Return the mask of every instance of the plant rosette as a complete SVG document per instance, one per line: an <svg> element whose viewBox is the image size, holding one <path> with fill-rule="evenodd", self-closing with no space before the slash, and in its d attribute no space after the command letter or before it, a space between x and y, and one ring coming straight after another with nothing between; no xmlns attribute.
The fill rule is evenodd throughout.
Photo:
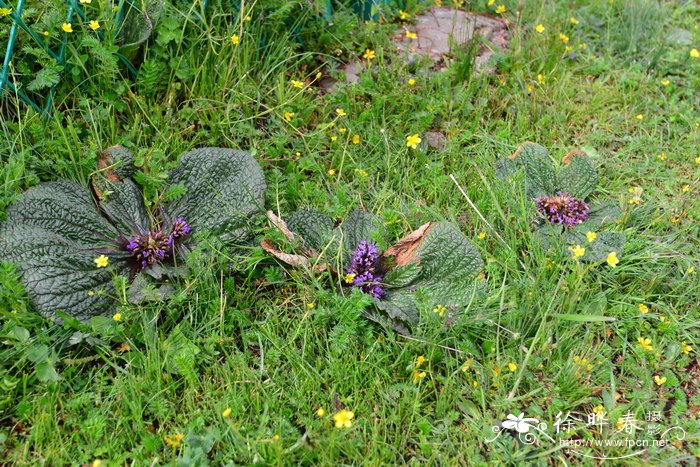
<svg viewBox="0 0 700 467"><path fill-rule="evenodd" d="M446 311L454 315L465 311L484 290L484 284L475 278L484 264L479 252L453 224L446 222L431 222L425 224L382 252L379 245L385 245L386 232L380 217L357 209L337 226L329 216L311 209L301 209L288 216L286 222L268 211L268 217L291 241L301 237L302 254L288 254L276 248L269 239L263 241L262 248L286 264L321 271L329 269L339 280L339 290L356 290L367 295L371 303L364 311L365 317L402 334L410 334L411 330L420 320L420 309L439 309L441 317Z"/></svg>
<svg viewBox="0 0 700 467"><path fill-rule="evenodd" d="M498 178L511 181L518 179L519 173L524 186L525 195L534 203L534 215L533 228L542 240L543 247L547 249L554 246L573 248L580 245L586 252L579 258L586 261L602 261L612 252L620 254L624 246L625 234L600 230L606 226L615 222L622 212L616 203L591 201L590 197L595 190L599 179L595 165L589 156L581 151L572 151L562 158L561 166L557 170L544 147L533 142L525 142L511 155L498 161L496 169Z"/></svg>
<svg viewBox="0 0 700 467"><path fill-rule="evenodd" d="M29 189L7 210L7 220L0 225L0 260L16 264L32 306L45 317L56 317L63 313L85 322L94 316L113 314L117 304L114 275L125 275L133 282L129 290L130 300L137 302L143 298L143 289L151 278L158 280L183 273L176 263L190 250L193 235L214 235L224 243L237 244L249 240L252 234L249 224L254 214L262 212L265 188L264 175L254 158L246 152L221 148L201 148L183 154L177 168L170 174L168 190L180 195L164 205L152 210L147 209L139 186L132 180L135 170L133 153L123 147L115 146L104 151L98 161L98 172L92 179L92 189L65 179L40 184Z"/></svg>

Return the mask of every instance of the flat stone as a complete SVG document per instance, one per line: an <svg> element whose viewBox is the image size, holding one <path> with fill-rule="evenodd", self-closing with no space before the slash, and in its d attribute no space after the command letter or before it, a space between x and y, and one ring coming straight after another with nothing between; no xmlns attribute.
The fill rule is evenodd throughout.
<svg viewBox="0 0 700 467"><path fill-rule="evenodd" d="M467 12L460 10L442 7L433 7L426 13L416 17L416 23L397 30L394 42L400 51L406 52L408 59L414 59L418 56L427 56L435 62L443 60L445 56L451 53L451 46L460 46L466 44L476 35L484 37L488 43L500 48L506 48L510 37L507 28L507 24L504 20L486 15ZM483 45L476 58L476 64L477 70L482 69L494 51ZM418 35L416 39L410 39L406 37L406 29Z"/></svg>

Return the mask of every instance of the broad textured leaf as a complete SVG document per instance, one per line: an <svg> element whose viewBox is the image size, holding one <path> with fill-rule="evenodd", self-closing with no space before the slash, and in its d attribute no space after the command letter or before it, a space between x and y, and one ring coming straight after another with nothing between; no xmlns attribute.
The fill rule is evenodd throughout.
<svg viewBox="0 0 700 467"><path fill-rule="evenodd" d="M373 239L377 237L383 237L384 234L381 219L377 216L361 210L354 210L339 227L339 231L342 235L343 245L348 255L350 251L356 248L362 239L374 243Z"/></svg>
<svg viewBox="0 0 700 467"><path fill-rule="evenodd" d="M318 211L311 209L303 208L288 216L286 220L288 228L303 239L304 246L318 252L326 246L333 237L334 233L334 222L330 217Z"/></svg>
<svg viewBox="0 0 700 467"><path fill-rule="evenodd" d="M44 183L31 188L24 193L20 197L7 211L7 219L6 224L20 224L33 227L38 227L50 232L58 233L64 238L81 242L86 245L104 246L107 242L117 237L117 231L107 220L102 217L96 207L91 193L85 188L72 181L64 180L59 180L54 182Z"/></svg>
<svg viewBox="0 0 700 467"><path fill-rule="evenodd" d="M519 170L523 170L526 193L529 199L555 193L558 187L557 178L553 165L545 148L538 144L530 142L526 142L521 145L508 159L512 160ZM502 170L508 171L508 164L504 162Z"/></svg>
<svg viewBox="0 0 700 467"><path fill-rule="evenodd" d="M364 316L372 320L401 334L410 335L412 326L418 323L420 318L418 307L415 301L415 297L414 293L408 290L394 290L388 292L386 296L381 300L373 299L374 307L370 307L363 312Z"/></svg>
<svg viewBox="0 0 700 467"><path fill-rule="evenodd" d="M104 192L103 199L99 203L105 214L119 229L123 235L129 236L135 233L148 231L151 223L140 189L132 180L128 179L123 181L114 183L110 182L106 182L104 186L108 191Z"/></svg>
<svg viewBox="0 0 700 467"><path fill-rule="evenodd" d="M264 195L266 187L264 176L260 166L248 152L222 148L204 148L191 151L183 155L179 165L171 174L170 181L172 185L183 185L186 190L185 194L171 202L166 208L169 218L182 217L192 226L193 232L209 231L219 236L223 241L233 243L249 239L251 234L249 224L252 217L263 211Z"/></svg>
<svg viewBox="0 0 700 467"><path fill-rule="evenodd" d="M147 0L144 2L133 3L127 2L124 7L127 11L124 17L119 33L119 37L121 46L118 52L131 62L135 57L141 45L146 42L153 33L155 25L157 22L163 9L163 4L162 0Z"/></svg>
<svg viewBox="0 0 700 467"><path fill-rule="evenodd" d="M581 224L575 227L575 230L595 231L604 225L610 223L614 223L622 213L618 202L608 202L606 203L593 203L589 205L590 209L588 219Z"/></svg>
<svg viewBox="0 0 700 467"><path fill-rule="evenodd" d="M559 189L563 192L568 193L576 198L585 199L594 191L598 183L598 176L597 171L593 162L585 153L578 151L572 151L562 159L562 166L559 171Z"/></svg>
<svg viewBox="0 0 700 467"><path fill-rule="evenodd" d="M114 309L112 277L112 272L105 268L96 268L94 261L99 252L80 243L39 227L5 223L0 228L0 258L6 261L16 263L31 302L39 313L47 317L55 316L55 311L63 311L80 320L86 320L95 315L107 313ZM120 269L124 265L116 258L111 258L113 267Z"/></svg>

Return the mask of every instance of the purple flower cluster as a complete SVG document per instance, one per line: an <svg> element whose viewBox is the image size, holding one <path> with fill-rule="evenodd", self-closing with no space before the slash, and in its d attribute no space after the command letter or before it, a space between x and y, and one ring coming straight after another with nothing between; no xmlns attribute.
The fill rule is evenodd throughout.
<svg viewBox="0 0 700 467"><path fill-rule="evenodd" d="M348 275L352 278L351 287L358 288L363 292L373 296L378 299L382 298L386 293L381 284L383 278L383 274L377 272L380 253L377 246L362 239L356 249L351 252L352 258L347 270Z"/></svg>
<svg viewBox="0 0 700 467"><path fill-rule="evenodd" d="M150 231L146 233L137 234L131 237L125 247L125 249L131 252L136 264L137 269L141 270L168 259L172 258L175 241L186 236L191 232L191 228L183 218L175 218L172 223L170 233L166 235L162 229Z"/></svg>
<svg viewBox="0 0 700 467"><path fill-rule="evenodd" d="M535 198L536 210L546 218L550 223L559 224L563 224L568 228L581 223L588 218L589 211L589 207L585 201L577 199L566 193L558 192L555 196Z"/></svg>

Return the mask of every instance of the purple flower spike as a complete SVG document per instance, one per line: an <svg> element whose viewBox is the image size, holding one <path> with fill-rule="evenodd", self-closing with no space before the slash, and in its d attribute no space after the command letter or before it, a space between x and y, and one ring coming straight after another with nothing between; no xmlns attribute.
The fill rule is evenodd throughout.
<svg viewBox="0 0 700 467"><path fill-rule="evenodd" d="M581 223L587 219L590 210L588 205L583 200L577 199L566 193L558 192L556 196L535 198L536 210L547 219L550 223L557 224L563 224L568 228Z"/></svg>
<svg viewBox="0 0 700 467"><path fill-rule="evenodd" d="M132 254L133 267L138 271L158 263L169 260L173 257L174 246L176 241L180 241L191 232L191 227L183 218L175 218L172 223L170 233L166 235L162 228L145 233L139 233L129 238L127 243L122 247Z"/></svg>
<svg viewBox="0 0 700 467"><path fill-rule="evenodd" d="M191 232L191 226L182 218L174 218L171 229L171 234L172 238L177 239L183 237L187 235Z"/></svg>
<svg viewBox="0 0 700 467"><path fill-rule="evenodd" d="M381 284L383 278L383 274L377 272L379 257L380 255L377 246L362 239L356 249L351 252L352 258L347 270L348 276L351 280L351 287L358 288L363 292L369 294L378 299L382 298L386 293Z"/></svg>

